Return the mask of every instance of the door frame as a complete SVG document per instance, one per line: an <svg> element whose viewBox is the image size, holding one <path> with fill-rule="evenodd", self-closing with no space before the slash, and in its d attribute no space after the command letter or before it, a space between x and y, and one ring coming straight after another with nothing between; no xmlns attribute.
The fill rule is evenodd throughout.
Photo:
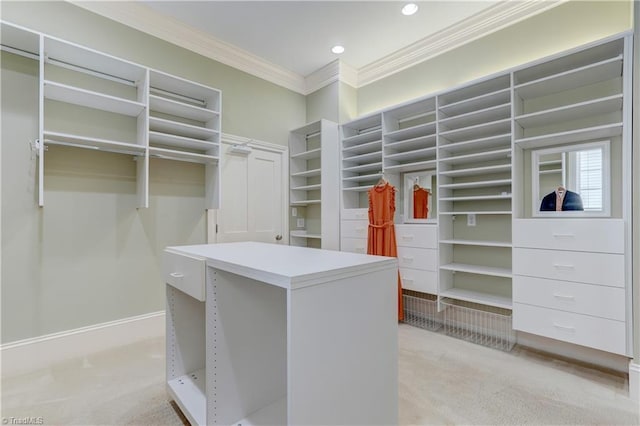
<svg viewBox="0 0 640 426"><path fill-rule="evenodd" d="M282 191L283 197L282 220L283 228L282 232L284 244L289 244L289 164L288 145L282 145L225 133L221 134L219 167L221 168L227 151L234 146L246 146L252 149L275 153L281 155L282 173ZM218 222L218 210L225 207L221 205L218 209L206 209L207 235L207 243L212 244L217 242L217 234L216 229ZM221 181L219 186L221 193L224 189Z"/></svg>

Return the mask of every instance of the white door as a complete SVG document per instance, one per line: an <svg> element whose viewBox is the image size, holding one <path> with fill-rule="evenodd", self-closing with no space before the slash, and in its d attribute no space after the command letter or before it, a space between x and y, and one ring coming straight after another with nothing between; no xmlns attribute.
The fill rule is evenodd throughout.
<svg viewBox="0 0 640 426"><path fill-rule="evenodd" d="M223 158L221 176L221 208L217 213L217 232L215 241L220 242L253 241L276 243L283 243L285 226L283 188L284 180L282 165L283 153L274 152L253 147L249 154L236 154L228 152L230 145L222 144Z"/></svg>

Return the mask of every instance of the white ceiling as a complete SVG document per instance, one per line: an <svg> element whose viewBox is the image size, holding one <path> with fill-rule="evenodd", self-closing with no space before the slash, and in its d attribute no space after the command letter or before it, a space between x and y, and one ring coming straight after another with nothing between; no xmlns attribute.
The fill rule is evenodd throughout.
<svg viewBox="0 0 640 426"><path fill-rule="evenodd" d="M500 2L485 0L464 1L458 0L444 0L418 1L419 9L414 16L403 16L400 11L405 2L398 1L170 1L143 0L145 4L157 12L161 13L270 62L305 77L338 58L352 67L358 69L470 17ZM346 50L342 55L334 55L329 49L336 44L342 44Z"/></svg>
<svg viewBox="0 0 640 426"><path fill-rule="evenodd" d="M412 16L404 16L399 12L406 1L269 1L218 0L180 1L150 0L118 1L66 0L73 4L255 76L305 95L338 80L359 88L561 4L569 0L439 0L417 1L419 12ZM343 44L347 51L338 57L329 50L336 43Z"/></svg>

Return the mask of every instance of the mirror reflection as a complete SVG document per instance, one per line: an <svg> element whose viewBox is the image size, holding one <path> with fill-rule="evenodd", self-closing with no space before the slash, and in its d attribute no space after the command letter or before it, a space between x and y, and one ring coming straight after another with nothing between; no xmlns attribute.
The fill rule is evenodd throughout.
<svg viewBox="0 0 640 426"><path fill-rule="evenodd" d="M572 212L577 215L604 214L608 213L608 192L609 172L608 167L609 145L607 141L532 151L532 179L534 187L533 196L533 213L537 216L563 212Z"/></svg>
<svg viewBox="0 0 640 426"><path fill-rule="evenodd" d="M429 172L417 172L405 174L405 191L404 195L405 205L405 221L410 222L415 222L426 221L434 217L434 203L435 173L431 171Z"/></svg>

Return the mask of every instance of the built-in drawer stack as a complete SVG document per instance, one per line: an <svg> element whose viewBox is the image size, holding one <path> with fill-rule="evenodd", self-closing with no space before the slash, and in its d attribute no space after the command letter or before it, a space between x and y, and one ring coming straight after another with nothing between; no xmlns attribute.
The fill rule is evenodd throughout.
<svg viewBox="0 0 640 426"><path fill-rule="evenodd" d="M626 354L626 321L625 267L624 248L625 244L624 221L617 219L573 219L569 220L563 219L529 219L515 220L513 228L513 325L514 329L615 353Z"/></svg>
<svg viewBox="0 0 640 426"><path fill-rule="evenodd" d="M342 251L366 254L367 250L368 226L369 222L368 217L368 208L357 208L355 209L346 209L342 211L341 222L341 249Z"/></svg>
<svg viewBox="0 0 640 426"><path fill-rule="evenodd" d="M402 282L403 289L424 293L437 294L438 278L438 248L437 226L433 226L421 224L404 224L395 226L399 269Z"/></svg>

